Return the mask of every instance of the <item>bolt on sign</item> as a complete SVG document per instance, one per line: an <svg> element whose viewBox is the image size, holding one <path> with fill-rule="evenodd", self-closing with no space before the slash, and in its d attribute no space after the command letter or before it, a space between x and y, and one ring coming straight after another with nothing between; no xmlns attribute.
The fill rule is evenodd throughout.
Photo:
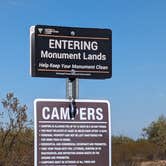
<svg viewBox="0 0 166 166"><path fill-rule="evenodd" d="M108 101L102 100L76 100L76 106L77 110L75 119L71 121L69 114L69 106L70 100L40 99L36 99L34 103L35 110L34 115L35 113L35 166L99 166L111 166L111 136L110 105Z"/></svg>
<svg viewBox="0 0 166 166"><path fill-rule="evenodd" d="M112 77L112 31L109 29L85 28L66 27L52 26L41 25L37 25L30 28L31 54L31 75L34 77L54 77L63 78L67 77L74 78L100 79L104 79Z"/></svg>

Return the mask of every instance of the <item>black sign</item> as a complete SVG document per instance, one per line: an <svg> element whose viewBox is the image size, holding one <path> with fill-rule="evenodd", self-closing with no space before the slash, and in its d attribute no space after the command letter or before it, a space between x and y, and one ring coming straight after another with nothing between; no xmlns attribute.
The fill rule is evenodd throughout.
<svg viewBox="0 0 166 166"><path fill-rule="evenodd" d="M32 26L30 30L31 42L31 75L34 77L55 77L62 78L66 77L73 78L102 79L110 78L112 75L112 31L108 29L86 28L62 27L56 26L52 26L38 25L36 26Z"/></svg>
<svg viewBox="0 0 166 166"><path fill-rule="evenodd" d="M76 116L74 120L70 119L69 110L69 100L62 100L40 99L35 100L35 162L34 166L44 166L42 165L52 166L54 165L59 166L111 166L111 143L110 110L110 106L109 102L104 100L100 101L96 100L76 100L76 105L77 111Z"/></svg>

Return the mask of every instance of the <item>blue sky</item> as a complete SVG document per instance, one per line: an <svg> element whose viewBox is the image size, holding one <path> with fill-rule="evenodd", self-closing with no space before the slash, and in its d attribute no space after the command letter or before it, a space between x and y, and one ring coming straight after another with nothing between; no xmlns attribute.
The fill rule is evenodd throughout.
<svg viewBox="0 0 166 166"><path fill-rule="evenodd" d="M29 48L29 29L31 25L42 24L47 25L104 28L111 28L113 33L113 78L106 80L80 80L80 91L79 95L81 99L107 99L111 101L112 117L112 130L113 134L118 135L122 134L134 138L140 138L141 130L162 114L166 115L166 9L166 0L105 0L100 1L96 0L86 0L82 1L74 0L34 0L6 0L1 2L0 9L0 19L1 23L0 30L1 34L0 39L0 92L0 97L3 98L7 92L14 92L16 96L20 99L21 103L28 105L29 118L33 118L33 100L37 98L65 98L65 79L32 78L29 74Z"/></svg>

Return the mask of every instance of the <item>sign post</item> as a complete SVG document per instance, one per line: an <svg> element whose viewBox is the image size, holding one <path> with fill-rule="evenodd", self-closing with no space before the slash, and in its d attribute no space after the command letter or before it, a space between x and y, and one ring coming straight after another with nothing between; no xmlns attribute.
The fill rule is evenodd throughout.
<svg viewBox="0 0 166 166"><path fill-rule="evenodd" d="M41 99L37 99L35 102L35 141L35 166L54 166L52 165L61 166L103 166L111 166L111 128L110 105L108 101L102 100L76 100L76 106L77 110L76 115L74 120L71 120L69 113L69 100L63 100Z"/></svg>
<svg viewBox="0 0 166 166"><path fill-rule="evenodd" d="M79 80L77 79L72 79L68 78L66 81L66 98L69 99L78 99L79 97Z"/></svg>
<svg viewBox="0 0 166 166"><path fill-rule="evenodd" d="M79 98L78 97L78 79L73 78L69 78L67 79L66 88L66 96L68 100L69 98L70 102L69 109L70 113L70 117L71 119L75 118L76 112L76 106L75 99Z"/></svg>

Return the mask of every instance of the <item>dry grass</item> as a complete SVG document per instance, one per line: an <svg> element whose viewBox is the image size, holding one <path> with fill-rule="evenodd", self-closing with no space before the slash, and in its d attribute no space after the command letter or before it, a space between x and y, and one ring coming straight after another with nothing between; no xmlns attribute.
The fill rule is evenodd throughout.
<svg viewBox="0 0 166 166"><path fill-rule="evenodd" d="M166 160L162 160L160 161L155 161L151 162L153 161L142 162L141 165L142 166L166 166Z"/></svg>

